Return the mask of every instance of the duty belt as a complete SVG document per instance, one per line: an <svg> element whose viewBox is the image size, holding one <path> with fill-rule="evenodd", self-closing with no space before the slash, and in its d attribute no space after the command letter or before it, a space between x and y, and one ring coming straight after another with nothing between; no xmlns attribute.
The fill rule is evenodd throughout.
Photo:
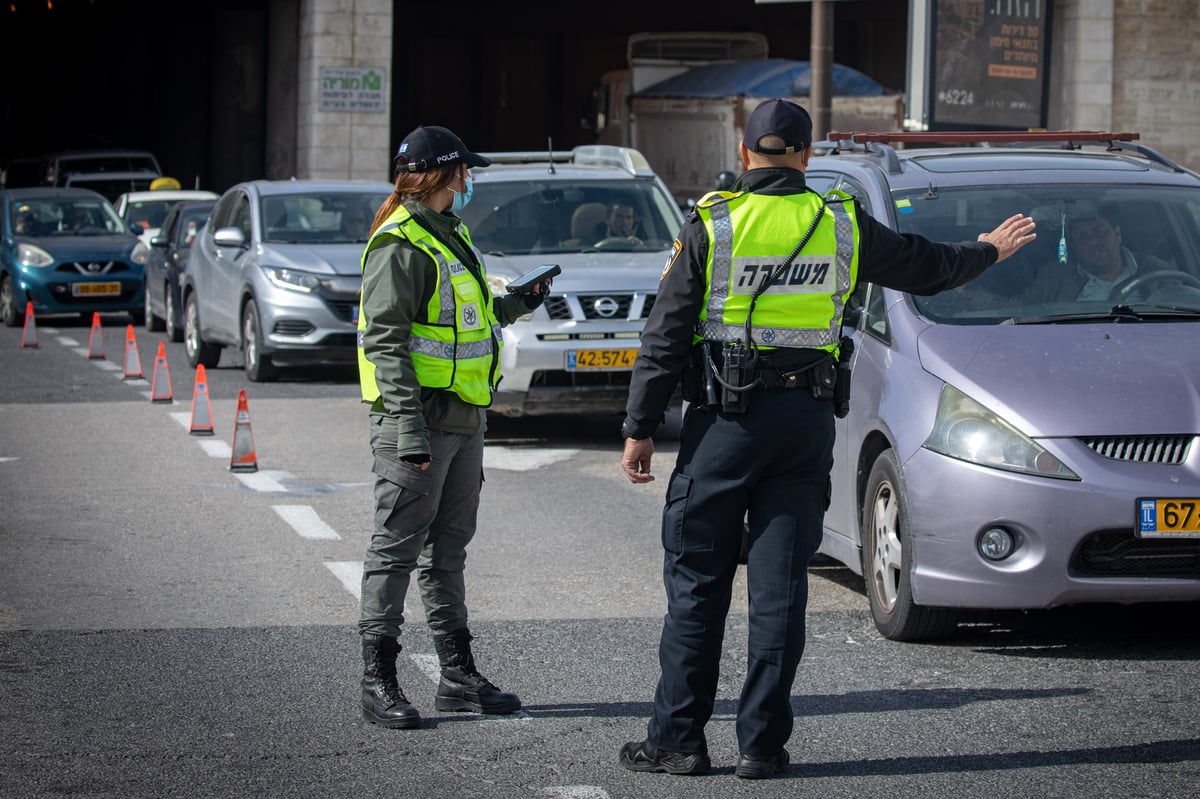
<svg viewBox="0 0 1200 799"><path fill-rule="evenodd" d="M762 367L755 369L754 376L762 389L789 389L809 387L822 380L822 375L828 370L819 368L824 364L832 363L832 359L821 359L792 370L786 370L778 368Z"/></svg>

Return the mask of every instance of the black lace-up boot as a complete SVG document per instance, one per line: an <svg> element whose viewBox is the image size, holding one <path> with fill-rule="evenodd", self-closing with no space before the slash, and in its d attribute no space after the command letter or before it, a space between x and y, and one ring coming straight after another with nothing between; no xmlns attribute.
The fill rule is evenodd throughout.
<svg viewBox="0 0 1200 799"><path fill-rule="evenodd" d="M434 642L441 666L441 676L434 706L439 711L469 711L488 714L507 714L521 709L521 702L515 694L502 692L476 670L470 644L472 637L467 629L461 629L448 634L434 636Z"/></svg>
<svg viewBox="0 0 1200 799"><path fill-rule="evenodd" d="M420 724L420 715L416 708L411 705L397 683L396 658L401 648L397 638L364 633L361 637L364 668L362 682L362 714L366 721L389 728L417 728Z"/></svg>

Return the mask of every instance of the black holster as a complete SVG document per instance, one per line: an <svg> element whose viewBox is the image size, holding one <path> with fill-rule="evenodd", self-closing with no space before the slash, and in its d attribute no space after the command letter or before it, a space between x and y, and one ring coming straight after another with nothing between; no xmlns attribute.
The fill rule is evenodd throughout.
<svg viewBox="0 0 1200 799"><path fill-rule="evenodd" d="M851 362L854 351L854 343L851 337L842 337L839 343L839 352L833 396L834 410L836 418L845 418L849 413L851 389Z"/></svg>

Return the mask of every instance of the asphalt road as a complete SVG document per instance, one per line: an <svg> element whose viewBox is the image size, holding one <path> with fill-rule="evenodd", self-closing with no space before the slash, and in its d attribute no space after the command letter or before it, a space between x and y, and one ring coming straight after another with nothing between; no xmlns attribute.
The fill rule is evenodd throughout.
<svg viewBox="0 0 1200 799"><path fill-rule="evenodd" d="M643 737L657 670L656 645L663 610L657 518L676 443L669 435L657 440L657 483L632 487L620 473L617 419L492 420L480 528L468 561L469 600L480 668L498 685L521 695L526 708L511 718L434 712L436 661L414 592L399 666L402 685L426 718L420 730L388 731L365 725L358 716L357 577L372 521L366 420L352 371L311 369L276 384L248 384L233 352L207 374L215 435L188 435L194 379L180 344L164 344L173 402L149 401L158 335L135 329L143 380L124 378L125 317L104 317L104 359L88 358L89 324L69 318L38 319L38 348L22 348L20 328L0 331L0 797L557 797L571 799L766 797L1192 797L1200 780L1200 645L1195 604L1121 608L1088 607L982 617L950 641L924 645L891 643L874 631L859 577L830 563L814 564L805 655L793 694L792 770L779 780L746 781L733 778L735 702L744 668L744 590L729 615L717 712L708 729L714 772L695 778L629 773L616 764L620 744ZM246 389L257 472L229 470L238 389Z"/></svg>

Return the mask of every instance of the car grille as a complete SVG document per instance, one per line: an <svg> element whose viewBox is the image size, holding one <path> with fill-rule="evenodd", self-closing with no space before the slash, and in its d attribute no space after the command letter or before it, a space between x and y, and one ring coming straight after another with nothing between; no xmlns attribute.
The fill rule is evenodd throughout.
<svg viewBox="0 0 1200 799"><path fill-rule="evenodd" d="M1200 539L1139 539L1127 530L1109 530L1091 534L1083 540L1073 556L1071 566L1072 572L1085 577L1125 577L1200 578Z"/></svg>
<svg viewBox="0 0 1200 799"><path fill-rule="evenodd" d="M120 261L84 261L82 262L67 262L60 264L55 268L55 272L71 276L85 275L90 276L110 275L114 276L132 270L130 264Z"/></svg>
<svg viewBox="0 0 1200 799"><path fill-rule="evenodd" d="M1086 446L1103 457L1121 461L1169 465L1179 465L1186 461L1194 436L1184 435L1170 436L1120 437L1101 437L1080 439Z"/></svg>
<svg viewBox="0 0 1200 799"><path fill-rule="evenodd" d="M577 388L618 387L629 388L631 371L596 371L536 370L530 379L530 388Z"/></svg>
<svg viewBox="0 0 1200 799"><path fill-rule="evenodd" d="M359 304L357 300L332 300L325 298L325 303L339 320L349 323L354 321L354 316Z"/></svg>
<svg viewBox="0 0 1200 799"><path fill-rule="evenodd" d="M627 320L631 318L631 309L634 305L635 294L630 293L597 293L574 295L583 313L583 319L588 321ZM564 295L552 294L543 305L552 320L570 320L574 318L571 311L571 307ZM655 295L649 294L644 298L640 314L632 317L633 321L645 319L654 303Z"/></svg>

